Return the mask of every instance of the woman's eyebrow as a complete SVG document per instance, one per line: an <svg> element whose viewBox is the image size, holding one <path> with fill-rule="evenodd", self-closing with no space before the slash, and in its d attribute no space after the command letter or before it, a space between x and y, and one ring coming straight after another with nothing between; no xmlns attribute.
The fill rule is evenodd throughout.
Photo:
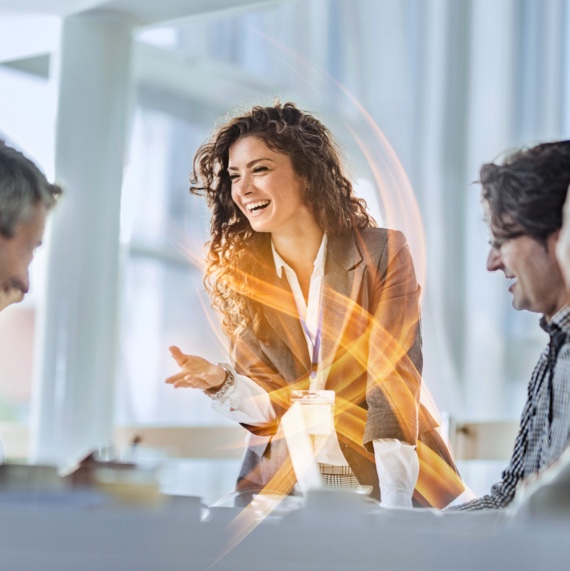
<svg viewBox="0 0 570 571"><path fill-rule="evenodd" d="M249 168L258 162L263 161L269 161L274 162L273 160L267 157L268 158L264 157L256 159L255 159L249 162L244 167ZM228 170L238 170L238 168L232 165L228 166Z"/></svg>

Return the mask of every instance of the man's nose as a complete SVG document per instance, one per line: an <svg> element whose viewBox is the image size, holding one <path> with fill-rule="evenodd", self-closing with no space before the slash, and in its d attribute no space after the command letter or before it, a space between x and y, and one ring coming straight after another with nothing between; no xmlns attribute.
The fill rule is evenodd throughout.
<svg viewBox="0 0 570 571"><path fill-rule="evenodd" d="M29 290L30 283L29 282L29 270L28 265L20 270L16 276L12 280L14 288L19 289L22 293L27 294Z"/></svg>
<svg viewBox="0 0 570 571"><path fill-rule="evenodd" d="M499 249L492 247L491 248L488 255L487 262L487 271L497 271L503 267L501 255Z"/></svg>

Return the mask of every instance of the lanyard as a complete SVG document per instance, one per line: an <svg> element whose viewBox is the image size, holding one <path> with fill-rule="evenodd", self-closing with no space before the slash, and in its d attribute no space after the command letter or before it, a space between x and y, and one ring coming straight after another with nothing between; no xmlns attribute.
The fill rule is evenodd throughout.
<svg viewBox="0 0 570 571"><path fill-rule="evenodd" d="M322 303L320 303L316 334L313 342L313 340L305 320L301 319L300 320L302 327L313 348L311 359L310 379L316 379L318 368L318 362L320 349L322 326Z"/></svg>

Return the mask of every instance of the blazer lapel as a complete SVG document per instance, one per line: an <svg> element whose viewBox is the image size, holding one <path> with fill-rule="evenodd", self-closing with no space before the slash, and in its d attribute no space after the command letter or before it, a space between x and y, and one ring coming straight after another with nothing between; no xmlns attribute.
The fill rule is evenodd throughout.
<svg viewBox="0 0 570 571"><path fill-rule="evenodd" d="M329 237L325 268L324 286L323 291L322 354L323 358L322 367L323 373L327 376L345 332L352 311L351 307L358 299L366 264L362 263L363 259L356 242L354 233L346 235Z"/></svg>
<svg viewBox="0 0 570 571"><path fill-rule="evenodd" d="M285 277L278 278L270 248L262 256L263 266L257 276L257 282L254 287L255 291L254 297L261 307L267 321L279 337L292 352L306 370L310 371L311 364L306 342L298 316L297 310L291 290Z"/></svg>
<svg viewBox="0 0 570 571"><path fill-rule="evenodd" d="M357 245L355 233L338 236L329 236L325 266L325 272L321 302L323 306L321 343L323 360L321 369L327 377L345 330L351 313L351 306L358 300L365 268L362 255ZM279 278L274 265L270 248L262 256L264 266L259 275L256 297L270 326L293 353L306 370L310 371L311 359L299 319L293 296L285 277Z"/></svg>

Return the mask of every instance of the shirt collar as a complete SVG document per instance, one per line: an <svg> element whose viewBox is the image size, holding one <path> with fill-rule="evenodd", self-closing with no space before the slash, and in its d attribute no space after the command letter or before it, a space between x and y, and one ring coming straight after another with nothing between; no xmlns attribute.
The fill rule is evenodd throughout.
<svg viewBox="0 0 570 571"><path fill-rule="evenodd" d="M556 312L552 318L548 320L543 316L540 320L540 325L550 336L558 331L562 331L570 336L570 306L566 305Z"/></svg>
<svg viewBox="0 0 570 571"><path fill-rule="evenodd" d="M317 255L313 264L315 269L324 275L325 259L327 244L327 236L325 232L323 236ZM282 258L277 251L272 241L271 243L271 247L277 275L280 279L283 274L283 269L286 268L291 269L287 263Z"/></svg>

